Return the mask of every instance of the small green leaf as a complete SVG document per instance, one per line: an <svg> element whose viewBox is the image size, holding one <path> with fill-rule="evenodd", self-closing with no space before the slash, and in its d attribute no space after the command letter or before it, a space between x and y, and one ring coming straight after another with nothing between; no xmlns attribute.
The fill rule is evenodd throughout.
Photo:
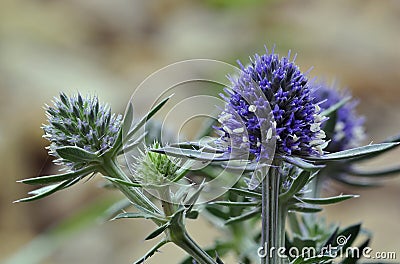
<svg viewBox="0 0 400 264"><path fill-rule="evenodd" d="M224 153L224 150L216 148L213 147L208 144L202 144L205 142L198 141L200 142L193 141L195 142L185 142L173 143L169 146L182 149L199 150L205 150L209 152L222 153ZM216 138L212 138L211 142L214 142L212 141L217 139Z"/></svg>
<svg viewBox="0 0 400 264"><path fill-rule="evenodd" d="M206 210L212 215L216 217L220 218L224 220L228 220L229 218L229 214L223 211L223 210L216 206L207 205ZM224 209L226 209L225 207Z"/></svg>
<svg viewBox="0 0 400 264"><path fill-rule="evenodd" d="M261 199L262 197L261 193L258 193L254 191L247 190L235 188L230 188L229 191L245 197L249 197Z"/></svg>
<svg viewBox="0 0 400 264"><path fill-rule="evenodd" d="M62 158L69 161L76 162L91 162L95 161L99 162L100 161L99 156L95 154L87 151L81 148L74 146L64 146L66 147L61 147L56 149L57 154Z"/></svg>
<svg viewBox="0 0 400 264"><path fill-rule="evenodd" d="M259 217L261 213L261 208L256 208L256 209L246 212L239 216L231 218L225 222L225 225L229 225L235 223L247 220L252 218L258 215Z"/></svg>
<svg viewBox="0 0 400 264"><path fill-rule="evenodd" d="M259 201L253 202L240 202L222 201L215 201L217 202L212 202L209 204L214 205L218 205L232 207L251 207L259 205L260 203Z"/></svg>
<svg viewBox="0 0 400 264"><path fill-rule="evenodd" d="M305 204L303 203L297 203L299 204L294 204L289 206L288 209L290 211L294 211L304 213L316 213L322 211L322 208Z"/></svg>
<svg viewBox="0 0 400 264"><path fill-rule="evenodd" d="M229 153L216 153L206 152L202 150L196 150L177 148L169 146L167 146L162 148L156 149L151 149L151 151L176 157L194 159L202 161L227 161L233 159Z"/></svg>
<svg viewBox="0 0 400 264"><path fill-rule="evenodd" d="M137 212L135 213L123 213L119 214L112 219L111 220L123 219L128 218L141 218L154 220L165 221L167 220L162 218L157 217L153 214L150 214L142 212Z"/></svg>
<svg viewBox="0 0 400 264"><path fill-rule="evenodd" d="M193 208L200 195L202 190L203 190L204 186L204 184L203 186L204 180L203 182L198 188L193 195L184 202L186 209L187 214L189 211L190 213Z"/></svg>
<svg viewBox="0 0 400 264"><path fill-rule="evenodd" d="M66 180L66 181L48 186L46 186L30 192L29 194L32 194L33 196L20 199L16 201L14 201L14 203L21 202L26 202L36 200L42 198L43 198L64 188L69 184L70 184L71 180Z"/></svg>
<svg viewBox="0 0 400 264"><path fill-rule="evenodd" d="M297 193L307 184L310 177L311 177L310 172L304 171L300 173L300 175L295 178L292 183L289 189L284 193L279 196L279 199L282 201L287 201Z"/></svg>
<svg viewBox="0 0 400 264"><path fill-rule="evenodd" d="M113 204L101 215L100 219L106 221L106 220L110 220L112 218L120 212L123 211L132 206L132 202L129 199L125 198Z"/></svg>
<svg viewBox="0 0 400 264"><path fill-rule="evenodd" d="M172 95L164 99L158 104L149 111L139 122L135 124L131 130L129 131L124 139L124 143L128 141L142 126L146 124L146 122L158 112L167 102L172 96Z"/></svg>
<svg viewBox="0 0 400 264"><path fill-rule="evenodd" d="M149 258L155 254L162 246L169 242L170 241L164 240L163 240L158 243L152 248L141 258L134 263L135 264L139 264L143 263Z"/></svg>
<svg viewBox="0 0 400 264"><path fill-rule="evenodd" d="M340 196L325 198L299 198L301 201L309 204L318 205L327 205L341 202L352 198L356 198L360 196L358 195L340 195Z"/></svg>
<svg viewBox="0 0 400 264"><path fill-rule="evenodd" d="M346 97L337 103L331 106L327 109L321 112L321 115L324 116L328 116L335 112L352 99L351 98L349 95L348 97Z"/></svg>
<svg viewBox="0 0 400 264"><path fill-rule="evenodd" d="M300 158L291 156L282 156L282 157L285 161L302 169L306 171L313 171L318 170L326 166L324 165L315 165L311 163L307 162Z"/></svg>
<svg viewBox="0 0 400 264"><path fill-rule="evenodd" d="M128 104L128 107L121 127L123 132L124 133L129 131L133 121L133 107L130 101Z"/></svg>
<svg viewBox="0 0 400 264"><path fill-rule="evenodd" d="M147 131L141 135L133 142L130 144L126 146L120 151L119 150L118 155L120 155L124 153L126 153L137 147L140 143L142 143L144 139L148 133Z"/></svg>
<svg viewBox="0 0 400 264"><path fill-rule="evenodd" d="M171 224L167 223L159 227L145 238L145 240L150 240L158 236L164 232L169 226Z"/></svg>
<svg viewBox="0 0 400 264"><path fill-rule="evenodd" d="M392 176L396 176L392 174L399 174L400 172L400 166L396 166L398 167L386 168L378 170L363 170L352 167L347 168L346 171L347 173L355 176L366 177L373 177Z"/></svg>
<svg viewBox="0 0 400 264"><path fill-rule="evenodd" d="M400 143L395 142L397 143L387 143L373 144L356 148L351 149L333 153L325 155L319 157L315 156L316 157L313 156L303 157L308 160L319 161L334 161L338 160L358 158L367 155L375 154L384 152L397 146L400 144Z"/></svg>
<svg viewBox="0 0 400 264"><path fill-rule="evenodd" d="M119 179L106 176L102 176L106 179L114 183L119 184L120 184L131 187L144 187L140 184L135 182L129 182Z"/></svg>
<svg viewBox="0 0 400 264"><path fill-rule="evenodd" d="M358 179L354 179L354 176L345 175L347 176L345 176L342 175L338 176L333 176L334 179L345 184L356 187L378 187L384 185L380 182L362 179L361 181L361 177L358 177Z"/></svg>
<svg viewBox="0 0 400 264"><path fill-rule="evenodd" d="M41 176L32 178L25 179L17 181L22 183L34 185L37 184L46 184L55 183L59 182L76 178L82 178L95 171L95 167L94 166L90 166L79 170L71 172L61 174L45 176Z"/></svg>
<svg viewBox="0 0 400 264"><path fill-rule="evenodd" d="M191 219L197 219L199 215L199 211L195 210L190 210L192 211L188 212L185 214L186 218Z"/></svg>

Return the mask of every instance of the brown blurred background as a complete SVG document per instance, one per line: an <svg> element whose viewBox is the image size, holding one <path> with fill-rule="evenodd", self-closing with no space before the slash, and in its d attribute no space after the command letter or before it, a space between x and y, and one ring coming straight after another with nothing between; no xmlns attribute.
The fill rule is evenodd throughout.
<svg viewBox="0 0 400 264"><path fill-rule="evenodd" d="M95 216L119 198L118 194L106 193L96 188L97 181L81 184L45 199L27 204L12 204L12 201L24 196L30 187L15 183L18 179L56 172L47 156L40 126L46 120L42 107L61 91L98 94L101 100L109 102L115 111L122 113L135 87L151 73L171 63L186 59L207 58L233 63L239 58L244 61L255 52L262 53L265 45L271 47L276 43L278 53L285 54L289 48L298 54L297 62L304 71L314 65L311 76L322 76L329 81L336 79L343 86L349 87L360 100L358 111L367 117L366 125L369 136L366 143L379 141L400 131L400 50L400 1L345 0L335 1L305 1L217 0L195 1L173 0L162 1L152 0L71 0L67 1L31 0L1 0L0 5L0 160L2 175L0 179L0 261L8 259L12 264L55 263L130 263L151 247L152 243L142 241L153 226L147 222L137 221L101 222ZM398 225L400 217L400 177L386 182L385 187L364 190L335 185L335 192L360 193L362 198L327 208L327 218L345 225L363 221L365 227L374 233L372 248L376 251L396 251L400 259L400 230ZM190 232L204 245L209 244L219 234L205 221L190 223ZM147 263L175 263L185 255L173 246L167 246ZM400 164L398 150L367 165L375 168L387 164Z"/></svg>

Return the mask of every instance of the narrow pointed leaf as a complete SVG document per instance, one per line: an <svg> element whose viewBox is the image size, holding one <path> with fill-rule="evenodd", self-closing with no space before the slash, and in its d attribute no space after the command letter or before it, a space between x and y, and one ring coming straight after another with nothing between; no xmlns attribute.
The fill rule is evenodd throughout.
<svg viewBox="0 0 400 264"><path fill-rule="evenodd" d="M356 198L360 196L358 195L340 195L340 196L325 198L300 198L301 201L309 204L318 205L327 205L341 202L352 198Z"/></svg>
<svg viewBox="0 0 400 264"><path fill-rule="evenodd" d="M125 153L129 152L130 151L135 148L137 148L139 144L143 142L144 139L148 133L147 131L141 135L133 142L130 144L126 146L118 153L119 155Z"/></svg>
<svg viewBox="0 0 400 264"><path fill-rule="evenodd" d="M363 156L375 154L382 153L399 145L400 143L395 142L397 143L386 143L374 144L360 147L342 151L329 154L318 157L316 156L303 157L306 159L316 161L334 161L338 160L358 158Z"/></svg>
<svg viewBox="0 0 400 264"><path fill-rule="evenodd" d="M352 99L351 98L349 95L348 97L346 97L337 103L331 106L327 109L321 112L321 115L324 116L328 116L335 112Z"/></svg>
<svg viewBox="0 0 400 264"><path fill-rule="evenodd" d="M167 102L172 96L172 95L164 99L147 113L139 122L134 125L132 129L128 132L124 140L124 142L125 142L131 138L147 121L148 120L156 114Z"/></svg>
<svg viewBox="0 0 400 264"><path fill-rule="evenodd" d="M140 218L149 219L153 220L166 221L165 219L154 216L154 214L149 214L142 212L130 213L126 212L128 213L123 213L119 214L112 219L113 220L121 219L132 218Z"/></svg>
<svg viewBox="0 0 400 264"><path fill-rule="evenodd" d="M95 170L95 167L88 167L75 171L67 173L46 176L42 176L31 178L20 180L17 182L34 185L37 184L46 184L55 183L80 177L81 178L88 175L89 174Z"/></svg>
<svg viewBox="0 0 400 264"><path fill-rule="evenodd" d="M230 188L229 191L230 191L237 194L245 197L249 197L261 199L262 197L261 193L258 193L254 191L247 190L235 188Z"/></svg>
<svg viewBox="0 0 400 264"><path fill-rule="evenodd" d="M186 202L185 200L185 207L187 207L187 211L185 212L190 212L193 208L196 202L200 196L201 192L202 191L204 187L203 183L205 182L203 180L203 182L196 191Z"/></svg>
<svg viewBox="0 0 400 264"><path fill-rule="evenodd" d="M123 180L110 177L106 176L102 176L106 179L114 183L119 184L120 184L131 187L144 187L141 184L132 182L128 182Z"/></svg>
<svg viewBox="0 0 400 264"><path fill-rule="evenodd" d="M261 208L256 208L256 209L246 212L239 216L231 218L225 222L225 225L229 225L235 223L247 220L252 218L258 215L259 217L261 214Z"/></svg>
<svg viewBox="0 0 400 264"><path fill-rule="evenodd" d="M213 147L207 144L203 144L202 142L181 142L177 143L174 143L169 146L183 149L200 150L202 149L210 152L223 153L224 153L224 150L216 148Z"/></svg>
<svg viewBox="0 0 400 264"><path fill-rule="evenodd" d="M212 202L209 204L214 205L218 205L232 207L252 207L260 204L260 202L240 202L222 201L215 201L217 202Z"/></svg>
<svg viewBox="0 0 400 264"><path fill-rule="evenodd" d="M386 168L378 170L364 170L351 167L346 170L347 173L355 176L368 177L372 177L391 176L396 176L392 174L399 174L400 172L400 166L396 166L398 167Z"/></svg>
<svg viewBox="0 0 400 264"><path fill-rule="evenodd" d="M346 176L335 176L337 177L332 177L336 180L345 184L356 187L368 187L366 188L373 187L379 187L383 185L381 182L374 181L370 180L366 180L360 177L354 179L354 177Z"/></svg>
<svg viewBox="0 0 400 264"><path fill-rule="evenodd" d="M304 213L316 213L322 211L322 208L314 206L301 203L299 204L295 204L288 207L289 212L290 211L294 211Z"/></svg>
<svg viewBox="0 0 400 264"><path fill-rule="evenodd" d="M156 253L157 253L160 248L164 245L168 243L168 241L167 240L163 240L158 243L152 248L141 258L134 263L134 264L138 264L145 263L145 261Z"/></svg>
<svg viewBox="0 0 400 264"><path fill-rule="evenodd" d="M70 161L77 162L88 162L99 161L99 157L95 154L87 151L81 148L74 146L64 146L66 147L61 147L56 149L57 154L62 158Z"/></svg>
<svg viewBox="0 0 400 264"><path fill-rule="evenodd" d="M63 182L48 186L46 186L30 192L29 194L33 194L33 196L20 199L14 202L26 202L36 200L42 198L43 198L60 190L67 186L71 181L66 180L68 181L63 181Z"/></svg>
<svg viewBox="0 0 400 264"><path fill-rule="evenodd" d="M291 156L282 156L282 157L285 161L302 169L306 171L313 171L318 170L326 166L324 165L317 165L307 162L300 158Z"/></svg>
<svg viewBox="0 0 400 264"><path fill-rule="evenodd" d="M123 211L132 206L132 202L128 199L125 198L119 201L118 201L112 205L104 212L100 218L105 221L105 220L109 220L122 211Z"/></svg>
<svg viewBox="0 0 400 264"><path fill-rule="evenodd" d="M146 237L145 240L150 240L158 236L164 232L169 226L169 223L167 223L163 225L158 228Z"/></svg>
<svg viewBox="0 0 400 264"><path fill-rule="evenodd" d="M196 150L177 148L169 146L167 146L162 148L156 149L151 149L151 151L176 157L194 159L202 161L227 161L233 158L231 156L229 153L216 153L206 152L202 150Z"/></svg>
<svg viewBox="0 0 400 264"><path fill-rule="evenodd" d="M129 131L133 121L133 107L130 101L128 104L128 107L126 113L124 117L123 123L121 127L122 127L122 131L123 133L127 133Z"/></svg>
<svg viewBox="0 0 400 264"><path fill-rule="evenodd" d="M282 201L286 201L288 200L301 190L307 183L310 177L310 172L304 171L302 172L295 178L290 187L287 191L279 196L279 199Z"/></svg>

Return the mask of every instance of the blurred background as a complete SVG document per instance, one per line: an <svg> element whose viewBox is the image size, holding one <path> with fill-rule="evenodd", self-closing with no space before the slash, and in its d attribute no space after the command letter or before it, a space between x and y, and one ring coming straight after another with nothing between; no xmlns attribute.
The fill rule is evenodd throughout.
<svg viewBox="0 0 400 264"><path fill-rule="evenodd" d="M169 64L182 60L197 58L215 59L235 64L237 59L246 62L248 57L257 52L262 53L266 44L269 48L275 44L279 53L284 56L289 49L298 54L297 63L304 71L313 66L310 76L323 76L327 81L337 80L341 85L349 88L360 101L357 111L367 117L366 125L368 136L366 143L377 142L400 132L400 51L400 1L346 0L328 1L306 0L293 1L229 0L215 0L195 1L173 0L160 1L154 0L67 0L1 0L0 5L0 161L2 175L0 179L0 262L18 264L49 263L130 263L152 246L152 242L144 242L143 238L153 227L151 223L140 221L103 222L96 216L121 197L117 194L100 190L96 181L75 186L68 191L60 192L48 198L27 204L11 204L15 200L24 196L30 187L15 183L19 179L57 172L44 149L47 143L42 136L41 124L45 122L45 115L42 107L61 91L68 93L98 94L102 101L109 102L115 112L123 113L133 91L148 75ZM385 187L367 190L335 185L328 191L333 193L348 192L361 194L360 198L327 208L326 215L328 219L345 225L360 222L375 235L371 246L375 251L395 251L400 258L400 231L398 225L400 217L400 177L386 181ZM205 221L189 222L189 230L202 245L210 244L220 234ZM184 253L172 246L167 246L146 263L175 263L183 257ZM367 165L375 168L389 164L400 164L398 150Z"/></svg>

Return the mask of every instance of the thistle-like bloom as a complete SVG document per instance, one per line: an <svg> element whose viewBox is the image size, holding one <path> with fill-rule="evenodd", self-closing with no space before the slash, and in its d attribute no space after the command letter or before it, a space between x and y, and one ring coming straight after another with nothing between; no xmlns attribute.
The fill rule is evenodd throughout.
<svg viewBox="0 0 400 264"><path fill-rule="evenodd" d="M335 152L359 146L361 142L365 137L365 130L363 126L364 122L364 118L357 115L355 108L357 105L357 101L353 100L348 102L337 110L334 122L333 131L326 131L327 137L331 140L327 146L326 150L330 152ZM324 110L338 103L345 98L351 96L350 92L345 90L340 91L336 87L328 85L324 83L316 83L312 85L312 94L316 102L323 101L323 103L319 106Z"/></svg>
<svg viewBox="0 0 400 264"><path fill-rule="evenodd" d="M290 60L290 55L281 58L275 53L266 54L261 56L255 55L249 66L245 67L239 63L241 68L238 78L230 78L232 85L231 90L226 90L228 97L223 96L227 102L224 110L219 117L219 121L222 125L219 129L222 133L222 140L233 146L237 146L241 148L248 148L251 156L259 159L263 154L262 133L265 133L264 140L269 140L272 136L276 137L276 151L281 154L305 156L323 154L325 133L320 127L325 118L320 115L319 103L313 100L306 75L301 72L294 62ZM269 124L265 125L266 120L273 120ZM276 135L272 131L273 126L276 130ZM269 109L272 109L272 118Z"/></svg>
<svg viewBox="0 0 400 264"><path fill-rule="evenodd" d="M84 98L79 94L70 98L61 92L59 99L55 98L53 107L46 106L46 113L48 120L48 124L42 126L45 133L44 137L50 141L49 153L57 158L56 163L66 165L72 169L78 169L84 165L76 162L67 160L60 158L56 151L58 148L68 146L75 146L83 149L89 152L97 154L102 154L113 146L121 125L121 115L117 115L111 113L111 109L106 105L100 104L97 97L88 97Z"/></svg>
<svg viewBox="0 0 400 264"><path fill-rule="evenodd" d="M144 152L142 152L140 156L136 158L136 162L134 165L134 176L136 180L145 185L153 185L157 186L165 184L173 180L177 177L178 171L182 162L180 158L168 157L170 156L150 151L150 149L158 149L162 147L158 142L154 142L150 148L146 148Z"/></svg>

